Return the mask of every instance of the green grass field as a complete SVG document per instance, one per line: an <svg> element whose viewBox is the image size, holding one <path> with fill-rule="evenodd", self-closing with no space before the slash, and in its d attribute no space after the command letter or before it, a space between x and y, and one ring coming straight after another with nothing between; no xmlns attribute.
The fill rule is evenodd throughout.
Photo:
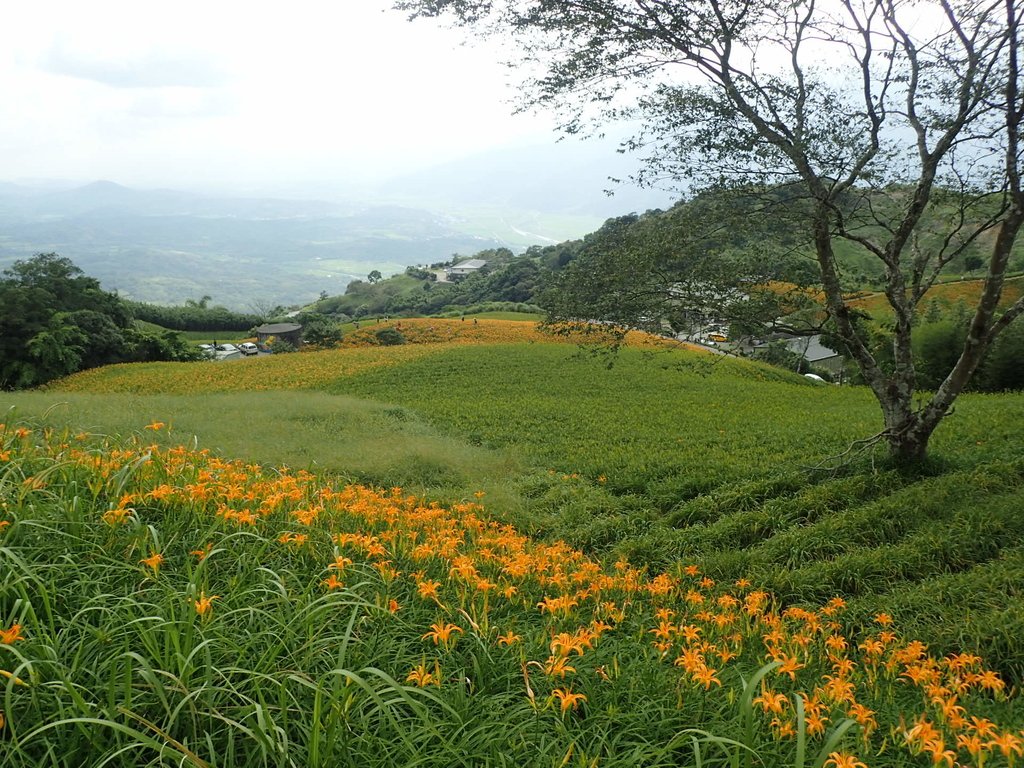
<svg viewBox="0 0 1024 768"><path fill-rule="evenodd" d="M865 390L818 385L768 366L688 352L624 349L612 366L567 344L535 343L469 345L429 344L277 356L228 366L151 364L90 371L48 391L0 395L4 423L48 423L58 434L131 435L154 421L168 425L144 436L162 446L181 444L256 466L289 467L284 477L307 470L325 483L403 489L443 510L469 509L500 526L510 524L540 547L570 547L611 574L677 574L688 563L719 586L704 585L728 607L720 587L749 583L771 591L776 605L816 611L838 596L847 602L833 629L852 639L870 637L879 615L892 616L900 637L922 639L934 655L977 653L1011 685L1024 680L1024 443L1024 394L967 396L937 434L928 470L911 475L888 468L881 453L860 455L838 468L831 459L880 428L876 405ZM696 684L662 670L656 611L695 611L682 587L649 605L613 579L617 605L636 603L637 619L584 653L566 678L542 671L551 637L602 617L601 600L540 621L536 608L561 582L518 583L522 600L484 602L446 569L459 567L455 551L420 561L390 538L408 530L387 517L354 523L355 506L323 527L270 512L250 527L227 523L210 501L147 502L125 526L91 524L130 490L182 485L166 456L159 479L126 467L97 482L67 457L18 456L8 428L9 463L0 490L14 520L0 549L8 585L0 602L0 630L27 615L56 659L35 667L50 686L26 709L19 686L8 681L4 712L35 711L37 731L51 718L61 738L104 755L144 736L165 745L166 759L193 764L332 764L745 765L748 746L768 765L825 765L830 751L855 751L870 765L930 765L934 740L909 741L895 725L901 711L942 724L949 749L960 731L910 686L866 687L857 696L890 725L845 727L839 702L830 703L831 721L803 747L754 712L742 685L767 661L758 630L741 644L737 661L683 667L689 675L719 673L719 683ZM393 567L416 578L380 582L380 570L350 554L357 572L345 590L321 590L333 558L346 554L323 531L370 531L387 542ZM1017 696L967 695L959 703L1017 733L1024 722ZM221 594L224 623L188 618L190 593ZM208 539L225 548L214 575L189 565L188 552ZM79 611L95 611L99 624L68 646L60 628ZM422 642L432 621L460 626L452 648ZM471 549L479 573L500 585L508 573L489 570L486 540ZM109 736L97 737L70 721L101 710ZM712 615L698 612L664 633L668 643L687 621L718 637ZM825 646L803 658L808 673L828 674L829 655ZM140 612L154 616L155 639L141 640L130 626ZM533 651L497 644L498 629L533 638ZM794 728L826 695L808 690L801 715L789 705ZM155 578L138 560L165 551L169 565ZM443 590L436 603L421 599L416 584L433 578ZM80 702L58 691L60 679L94 690ZM431 674L436 661L443 681L420 688L409 669ZM110 632L114 656L142 644L141 658L107 656L102 637ZM25 747L15 765L36 765L46 752ZM991 746L985 765L1007 765L1012 757ZM252 626L250 641L233 634L227 617ZM380 608L391 598L403 606L396 625ZM256 504L264 490L226 494ZM588 696L585 705L562 704L572 691ZM309 549L287 543L297 533L310 537ZM321 617L338 610L341 618L321 630ZM62 600L39 607L37 591ZM6 670L34 659L26 649ZM329 657L340 643L352 658ZM977 756L961 745L960 762ZM299 508L319 497L307 490Z"/></svg>

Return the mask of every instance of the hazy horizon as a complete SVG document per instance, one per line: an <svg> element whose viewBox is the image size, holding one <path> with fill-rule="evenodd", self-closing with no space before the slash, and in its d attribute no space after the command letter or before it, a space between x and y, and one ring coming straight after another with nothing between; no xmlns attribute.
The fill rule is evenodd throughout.
<svg viewBox="0 0 1024 768"><path fill-rule="evenodd" d="M466 34L426 21L410 22L386 0L337 3L329 0L300 0L284 10L225 0L212 5L184 0L170 10L118 0L81 4L66 0L42 0L11 7L0 33L0 91L10 106L0 127L0 179L92 181L102 179L133 187L224 191L253 189L259 193L305 186L359 189L494 149L533 146L571 150L576 138L559 143L551 116L514 112L519 74L505 67L494 40L466 46ZM606 143L608 164L615 164L615 143Z"/></svg>
<svg viewBox="0 0 1024 768"><path fill-rule="evenodd" d="M254 299L294 302L343 291L348 282L375 269L387 273L497 246L519 249L583 236L606 218L669 204L672 196L623 184L609 199L610 177L628 178L636 161L619 153L618 128L609 139L586 141L559 135L551 115L515 111L522 68L508 68L501 62L510 55L493 40L467 42L467 34L429 21L410 22L386 0L297 0L286 8L224 0L213 4L182 0L171 8L120 0L41 0L9 7L0 31L0 93L8 106L0 126L0 183L48 187L59 194L29 201L10 187L0 198L0 267L42 251L67 255L106 286L147 301L176 301L209 293L235 307ZM129 194L109 189L73 190L103 180L134 190L169 194ZM335 203L344 206L262 204L269 198ZM255 204L230 203L226 197L258 198ZM209 200L183 200L178 191L207 196Z"/></svg>

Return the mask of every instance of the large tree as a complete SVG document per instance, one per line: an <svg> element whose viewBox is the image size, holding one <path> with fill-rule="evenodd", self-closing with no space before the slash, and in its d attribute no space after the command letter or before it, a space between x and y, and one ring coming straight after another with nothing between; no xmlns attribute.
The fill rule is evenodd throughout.
<svg viewBox="0 0 1024 768"><path fill-rule="evenodd" d="M885 438L895 459L911 462L924 458L931 433L948 413L1001 332L1024 311L1024 300L1000 310L1002 288L1012 248L1024 219L1024 192L1021 185L1021 128L1024 117L1021 68L1021 25L1024 6L1017 0L595 0L407 0L395 4L413 16L451 18L455 23L518 42L528 105L561 109L564 129L577 132L591 119L629 117L643 126L632 147L648 150L650 174L684 180L693 189L710 185L789 190L787 209L812 248L828 314L882 408ZM918 307L943 270L981 247L985 250L985 284L955 362L923 403L916 392L912 339ZM845 295L837 246L870 254L884 273L884 288L893 317L891 365L880 362Z"/></svg>
<svg viewBox="0 0 1024 768"><path fill-rule="evenodd" d="M97 280L84 274L70 259L49 252L18 262L0 273L0 390L33 387L84 368L118 362L152 360L198 360L197 349L172 332L150 333L135 329L130 311L117 295L104 291Z"/></svg>

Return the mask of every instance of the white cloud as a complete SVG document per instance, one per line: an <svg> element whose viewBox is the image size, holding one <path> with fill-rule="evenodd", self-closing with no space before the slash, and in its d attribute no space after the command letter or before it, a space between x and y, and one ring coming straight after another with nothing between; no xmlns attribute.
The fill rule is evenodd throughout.
<svg viewBox="0 0 1024 768"><path fill-rule="evenodd" d="M423 22L410 23L385 0L294 0L290 3L185 0L163 5L115 0L38 0L5 8L5 23L0 30L0 96L7 106L0 130L0 178L54 176L95 176L135 183L230 182L232 173L245 183L383 175L438 162L504 143L551 136L551 123L545 119L512 115L513 82L492 48L462 46L463 34Z"/></svg>
<svg viewBox="0 0 1024 768"><path fill-rule="evenodd" d="M49 53L41 62L41 68L52 73L89 80L114 87L133 88L154 88L177 87L205 88L220 85L224 82L224 76L214 61L202 54L179 51L155 49L133 55L121 56L104 55L98 56L80 52L68 47L54 46Z"/></svg>

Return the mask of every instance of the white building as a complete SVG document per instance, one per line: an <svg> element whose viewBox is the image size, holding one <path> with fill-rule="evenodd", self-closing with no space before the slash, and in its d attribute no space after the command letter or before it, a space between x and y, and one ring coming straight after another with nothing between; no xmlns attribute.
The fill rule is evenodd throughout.
<svg viewBox="0 0 1024 768"><path fill-rule="evenodd" d="M460 280L468 276L476 273L486 266L487 262L479 259L470 259L446 268L446 276L448 280Z"/></svg>

